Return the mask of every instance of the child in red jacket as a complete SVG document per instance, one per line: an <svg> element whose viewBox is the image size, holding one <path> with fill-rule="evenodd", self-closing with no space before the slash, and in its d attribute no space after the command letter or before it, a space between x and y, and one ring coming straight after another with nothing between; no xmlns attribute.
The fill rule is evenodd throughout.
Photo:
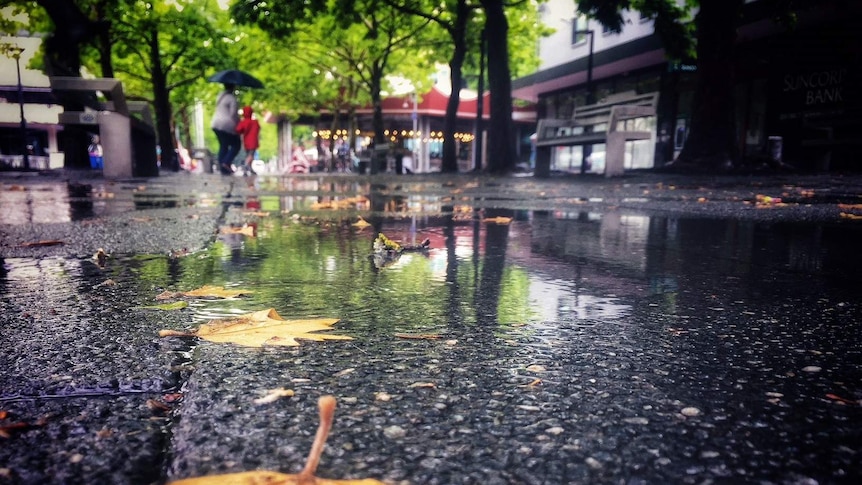
<svg viewBox="0 0 862 485"><path fill-rule="evenodd" d="M260 125L258 121L252 117L253 109L249 106L243 107L243 119L237 124L236 131L242 136L244 148L246 149L246 155L243 169L245 174L254 173L251 167L255 152L259 147L259 141Z"/></svg>

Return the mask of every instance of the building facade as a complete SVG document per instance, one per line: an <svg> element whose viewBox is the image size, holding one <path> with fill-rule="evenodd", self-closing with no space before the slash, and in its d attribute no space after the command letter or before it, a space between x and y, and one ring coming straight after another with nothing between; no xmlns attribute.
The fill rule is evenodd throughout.
<svg viewBox="0 0 862 485"><path fill-rule="evenodd" d="M739 25L734 66L736 128L739 153L750 163L778 158L800 170L851 170L861 168L853 160L860 145L860 75L862 39L854 23L860 2L824 1L811 8L797 13L795 26L777 22L773 2L753 0L746 2ZM597 22L578 16L575 4L568 0L551 0L539 6L539 21L557 30L539 43L541 66L536 73L513 81L513 97L537 103L537 118L570 118L577 107L586 105L590 91L597 102L610 95L627 92L660 93L657 114L649 123L654 135L651 140L626 142L625 169L660 167L678 157L690 128L692 102L698 73L696 62L669 62L651 21L637 12L626 12L622 33L610 32ZM552 171L576 172L582 169L583 147L557 147L552 154ZM605 147L594 144L591 155L600 162ZM601 172L603 163L588 163L588 171Z"/></svg>

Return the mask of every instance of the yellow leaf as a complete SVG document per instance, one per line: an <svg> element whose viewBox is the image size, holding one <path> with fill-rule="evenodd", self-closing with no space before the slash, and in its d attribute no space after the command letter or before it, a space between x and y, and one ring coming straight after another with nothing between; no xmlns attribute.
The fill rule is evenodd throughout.
<svg viewBox="0 0 862 485"><path fill-rule="evenodd" d="M513 219L511 217L507 217L499 216L497 217L491 218L487 218L483 219L483 222L489 223L493 223L501 225L505 225L510 223Z"/></svg>
<svg viewBox="0 0 862 485"><path fill-rule="evenodd" d="M248 347L279 346L296 346L300 345L297 339L321 341L326 340L353 340L347 336L328 334L317 334L312 332L331 330L331 326L339 320L335 319L312 319L284 320L273 308L230 318L212 320L191 333L168 330L159 331L159 336L194 336L218 343L231 343Z"/></svg>
<svg viewBox="0 0 862 485"><path fill-rule="evenodd" d="M248 225L244 225L240 227L225 227L221 228L220 233L223 234L239 234L244 235L248 237L255 237L255 230L254 226Z"/></svg>
<svg viewBox="0 0 862 485"><path fill-rule="evenodd" d="M333 396L322 396L318 402L320 418L320 423L304 468L299 474L286 474L264 470L192 478L171 482L174 485L263 485L268 484L291 485L384 485L383 482L373 479L340 480L319 478L314 475L316 471L325 443L332 425L336 401Z"/></svg>
<svg viewBox="0 0 862 485"><path fill-rule="evenodd" d="M361 217L358 217L358 221L352 224L355 227L360 228L364 228L372 225L366 221Z"/></svg>
<svg viewBox="0 0 862 485"><path fill-rule="evenodd" d="M185 292L181 292L183 296L192 297L204 297L227 298L232 298L252 293L248 290L230 290L220 287L209 285L202 286L203 287Z"/></svg>
<svg viewBox="0 0 862 485"><path fill-rule="evenodd" d="M185 292L174 292L166 291L156 296L156 300L163 300L184 297L200 297L223 298L233 298L248 294L253 292L246 290L227 290L223 287L219 287L210 285L205 285L203 287Z"/></svg>

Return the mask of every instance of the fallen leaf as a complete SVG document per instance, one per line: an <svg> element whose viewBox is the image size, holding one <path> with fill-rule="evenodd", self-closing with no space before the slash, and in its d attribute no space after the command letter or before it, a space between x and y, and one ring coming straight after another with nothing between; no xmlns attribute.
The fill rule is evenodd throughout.
<svg viewBox="0 0 862 485"><path fill-rule="evenodd" d="M278 472L263 470L192 478L171 482L176 485L222 485L226 484L247 485L277 484L284 485L328 485L332 484L349 485L383 485L383 482L373 479L340 480L319 478L314 475L316 471L327 438L332 425L336 402L335 398L331 396L323 396L318 401L320 420L318 429L304 468L299 474L284 474Z"/></svg>
<svg viewBox="0 0 862 485"><path fill-rule="evenodd" d="M184 292L164 292L156 296L156 300L162 300L183 297L201 297L224 298L233 298L253 293L249 290L228 290L223 287L208 285L202 287L197 289Z"/></svg>
<svg viewBox="0 0 862 485"><path fill-rule="evenodd" d="M398 243L389 239L389 238L382 233L379 233L377 237L373 243L373 248L375 252L385 252L390 251L399 252L401 249L401 245Z"/></svg>
<svg viewBox="0 0 862 485"><path fill-rule="evenodd" d="M185 308L189 306L188 302L184 301L178 301L174 302L156 305L142 306L137 308L146 309L154 309L159 310L170 311L177 310Z"/></svg>
<svg viewBox="0 0 862 485"><path fill-rule="evenodd" d="M436 388L436 384L435 383L427 382L417 382L410 385L409 384L409 388Z"/></svg>
<svg viewBox="0 0 862 485"><path fill-rule="evenodd" d="M544 372L547 370L544 366L536 364L532 365L528 366L527 365L526 370L533 372Z"/></svg>
<svg viewBox="0 0 862 485"><path fill-rule="evenodd" d="M358 220L354 223L351 225L358 228L364 228L372 225L366 221L361 217L358 217Z"/></svg>
<svg viewBox="0 0 862 485"><path fill-rule="evenodd" d="M244 235L250 237L255 237L255 230L254 226L248 225L244 225L240 227L225 227L221 228L220 233L223 234L239 234Z"/></svg>
<svg viewBox="0 0 862 485"><path fill-rule="evenodd" d="M352 337L330 334L317 334L312 332L331 330L331 326L336 323L339 319L310 319L288 320L283 319L273 308L229 318L212 320L208 323L203 325L194 332L182 332L171 330L160 330L159 335L163 337L168 336L194 336L218 343L232 343L243 346L252 347L275 346L300 346L298 339L321 341L326 340L352 340Z"/></svg>
<svg viewBox="0 0 862 485"><path fill-rule="evenodd" d="M395 336L399 338L408 339L438 339L442 337L438 334L414 334L400 333L396 333Z"/></svg>
<svg viewBox="0 0 862 485"><path fill-rule="evenodd" d="M109 256L103 248L99 248L93 255L93 259L100 268L104 268L106 264L107 260Z"/></svg>
<svg viewBox="0 0 862 485"><path fill-rule="evenodd" d="M531 383L525 385L524 387L534 388L542 383L542 379L537 378L530 382Z"/></svg>
<svg viewBox="0 0 862 485"><path fill-rule="evenodd" d="M512 219L511 217L507 217L500 216L492 218L487 218L483 219L483 222L488 223L492 223L502 225L506 225L510 223L511 223Z"/></svg>
<svg viewBox="0 0 862 485"><path fill-rule="evenodd" d="M264 404L271 403L283 397L293 397L295 394L294 390L281 388L282 389L277 389L269 390L265 396L253 400L254 404Z"/></svg>
<svg viewBox="0 0 862 485"><path fill-rule="evenodd" d="M43 247L61 245L65 243L60 240L41 240L34 242L28 242L20 244L20 247Z"/></svg>
<svg viewBox="0 0 862 485"><path fill-rule="evenodd" d="M862 400L856 401L844 398L834 394L829 393L825 395L828 398L836 401L842 404L858 405L862 405Z"/></svg>

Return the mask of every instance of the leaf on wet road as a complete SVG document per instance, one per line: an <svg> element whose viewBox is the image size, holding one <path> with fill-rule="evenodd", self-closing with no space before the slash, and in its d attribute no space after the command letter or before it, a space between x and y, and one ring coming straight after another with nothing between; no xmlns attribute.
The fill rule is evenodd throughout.
<svg viewBox="0 0 862 485"><path fill-rule="evenodd" d="M383 482L373 479L349 479L343 480L319 478L314 475L318 466L325 443L332 425L336 403L336 399L331 396L323 396L318 401L320 422L316 435L303 470L297 474L287 474L265 470L261 470L209 476L185 479L173 482L174 485L212 485L221 484L253 485L268 484L293 485L328 485L332 484L349 485L383 485Z"/></svg>
<svg viewBox="0 0 862 485"><path fill-rule="evenodd" d="M64 244L64 241L58 240L42 240L38 241L32 242L27 242L20 244L20 247L46 247L60 245Z"/></svg>
<svg viewBox="0 0 862 485"><path fill-rule="evenodd" d="M255 237L255 227L251 225L244 225L242 226L233 226L223 227L219 230L221 234L239 234L244 235L248 237Z"/></svg>
<svg viewBox="0 0 862 485"><path fill-rule="evenodd" d="M352 337L332 334L319 334L314 332L329 330L339 320L326 318L314 319L284 320L273 308L263 310L230 318L212 320L208 323L203 325L194 332L181 332L170 330L160 330L159 335L163 337L168 336L195 336L210 341L220 343L231 343L248 347L279 346L300 346L298 339L319 341L330 340L352 340Z"/></svg>
<svg viewBox="0 0 862 485"><path fill-rule="evenodd" d="M197 289L183 292L172 292L166 291L156 296L156 300L162 300L185 297L225 298L234 298L252 293L250 290L234 289L229 290L222 287L211 285L206 285Z"/></svg>
<svg viewBox="0 0 862 485"><path fill-rule="evenodd" d="M185 308L189 306L188 302L184 301L178 301L174 302L156 305L142 306L138 308L145 309L151 309L167 311L172 311L179 310Z"/></svg>
<svg viewBox="0 0 862 485"><path fill-rule="evenodd" d="M406 339L438 339L442 337L438 334L418 334L398 333L394 333L395 337Z"/></svg>
<svg viewBox="0 0 862 485"><path fill-rule="evenodd" d="M254 404L260 405L274 402L279 399L283 397L293 397L295 394L294 390L281 388L282 389L273 389L266 392L268 393L264 396L253 400Z"/></svg>

